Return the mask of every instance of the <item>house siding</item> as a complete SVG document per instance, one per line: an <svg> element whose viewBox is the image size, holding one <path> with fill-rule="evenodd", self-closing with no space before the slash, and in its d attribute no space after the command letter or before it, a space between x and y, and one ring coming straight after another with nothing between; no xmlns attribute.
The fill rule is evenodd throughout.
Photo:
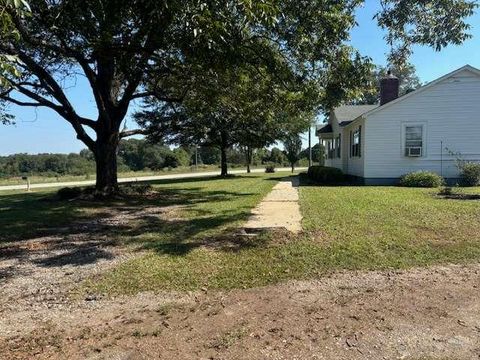
<svg viewBox="0 0 480 360"><path fill-rule="evenodd" d="M359 177L365 177L364 168L366 149L366 138L365 136L368 131L367 129L365 120L362 119L350 125L346 126L343 130L342 138L345 140L342 144L343 166L342 170L346 174ZM359 128L361 125L360 149L361 157L350 157L350 132L352 132Z"/></svg>
<svg viewBox="0 0 480 360"><path fill-rule="evenodd" d="M370 115L362 125L364 129L362 139L367 145L362 144L362 160L356 164L349 162L348 173L353 172L366 178L377 179L393 179L412 171L425 170L437 172L448 178L458 178L458 171L455 161L456 156L452 156L445 148L462 155L464 160L480 161L480 76L470 71L464 70L451 77L443 80L429 88ZM424 156L417 158L409 158L404 156L404 150L403 127L409 124L422 124L425 130L424 141Z"/></svg>
<svg viewBox="0 0 480 360"><path fill-rule="evenodd" d="M333 139L337 138L340 133L341 137L341 154L340 158L336 157L332 159L325 159L325 166L335 167L342 170L346 174L360 177L364 177L364 169L365 129L365 121L361 120L355 123L355 125L351 125L344 127L340 127L337 120L333 114L329 122L332 127ZM350 131L355 131L360 126L362 126L361 135L361 157L350 157Z"/></svg>
<svg viewBox="0 0 480 360"><path fill-rule="evenodd" d="M342 159L344 155L343 146L344 139L343 138L342 130L339 125L337 120L333 114L332 114L329 120L329 122L332 126L333 138L334 140L340 133L342 138L341 140L342 142L341 157L337 158L335 153L335 158L331 159L326 159L325 162L325 166L333 167L341 169L343 172L343 168Z"/></svg>

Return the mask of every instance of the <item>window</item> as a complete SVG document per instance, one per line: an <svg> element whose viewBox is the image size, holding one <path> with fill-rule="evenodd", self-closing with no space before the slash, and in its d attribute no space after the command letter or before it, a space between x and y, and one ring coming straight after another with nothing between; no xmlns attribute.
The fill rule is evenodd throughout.
<svg viewBox="0 0 480 360"><path fill-rule="evenodd" d="M405 126L405 156L410 157L419 157L423 155L423 125L416 125L414 126Z"/></svg>
<svg viewBox="0 0 480 360"><path fill-rule="evenodd" d="M327 143L327 157L328 159L332 159L334 158L335 150L334 145L334 140L329 140Z"/></svg>
<svg viewBox="0 0 480 360"><path fill-rule="evenodd" d="M336 140L337 144L336 142L336 154L337 158L341 158L341 134L339 134Z"/></svg>
<svg viewBox="0 0 480 360"><path fill-rule="evenodd" d="M360 157L361 155L361 126L359 126L355 131L351 131L350 134L351 139L350 140L350 157Z"/></svg>

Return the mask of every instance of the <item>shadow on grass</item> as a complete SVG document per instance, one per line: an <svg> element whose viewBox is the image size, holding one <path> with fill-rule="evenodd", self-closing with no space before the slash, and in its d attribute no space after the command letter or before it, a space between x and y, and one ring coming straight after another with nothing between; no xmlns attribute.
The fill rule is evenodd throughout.
<svg viewBox="0 0 480 360"><path fill-rule="evenodd" d="M250 214L251 206L249 198L258 194L248 190L249 186L237 189L228 184L227 189L197 186L191 183L200 182L204 185L212 181L232 181L255 177L256 176L238 176L222 179L216 177L197 179L180 179L155 181L151 184L162 185L152 194L102 202L81 200L67 201L57 200L52 193L9 194L0 196L0 266L2 261L15 259L43 267L80 266L94 263L101 260L114 258L115 248L121 245L132 245L139 250L152 250L160 254L166 254L174 256L184 256L194 249L202 246L215 248L224 251L236 251L257 245L244 237L237 236L231 232L238 222L247 219ZM262 177L262 181L278 181L275 177L268 178Z"/></svg>
<svg viewBox="0 0 480 360"><path fill-rule="evenodd" d="M305 173L300 173L298 177L299 179L299 186L304 187L339 187L366 186L360 178L352 177L347 177L344 181L336 183L330 183L326 184L317 182L312 179Z"/></svg>
<svg viewBox="0 0 480 360"><path fill-rule="evenodd" d="M453 200L480 200L480 194L471 194L455 193L457 194L453 194L445 195L440 194L437 196L444 199Z"/></svg>
<svg viewBox="0 0 480 360"><path fill-rule="evenodd" d="M148 182L149 184L154 185L165 185L184 184L201 182L216 181L233 181L237 180L257 178L261 178L266 181L277 181L281 176L273 177L265 177L260 174L250 173L252 174L232 174L225 177L218 175L186 178L168 179L153 180Z"/></svg>

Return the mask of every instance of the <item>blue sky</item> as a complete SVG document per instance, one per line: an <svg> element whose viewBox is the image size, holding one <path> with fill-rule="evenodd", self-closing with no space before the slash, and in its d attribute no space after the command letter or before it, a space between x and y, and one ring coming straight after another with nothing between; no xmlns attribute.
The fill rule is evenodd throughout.
<svg viewBox="0 0 480 360"><path fill-rule="evenodd" d="M85 147L80 141L76 140L74 132L68 124L54 113L45 109L35 110L11 106L11 112L17 116L17 124L13 126L0 126L0 155L24 152L29 153L56 152L60 153L77 152ZM473 28L472 30L473 38L466 42L461 46L450 46L438 53L429 48L423 47L415 47L411 61L415 66L422 82L429 82L466 64L480 68L480 12L468 19ZM379 0L366 0L366 5L358 10L357 19L358 25L351 34L351 42L363 55L370 56L375 63L384 65L388 48L383 39L383 34L372 18L378 6ZM88 86L84 79L79 78L76 84L68 84L67 93L81 115L92 116L96 114L94 103L91 98ZM133 122L127 119L127 126L132 127Z"/></svg>

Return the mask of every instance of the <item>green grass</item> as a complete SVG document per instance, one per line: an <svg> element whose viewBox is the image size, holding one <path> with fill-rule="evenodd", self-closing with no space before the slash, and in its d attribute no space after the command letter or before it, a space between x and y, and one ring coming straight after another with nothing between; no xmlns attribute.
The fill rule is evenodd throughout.
<svg viewBox="0 0 480 360"><path fill-rule="evenodd" d="M105 202L87 201L63 201L55 200L55 190L38 190L27 193L16 191L0 192L0 244L31 237L56 233L63 227L79 221L84 222L97 217L108 217L108 210L113 207L127 213L132 210L140 211L147 207L162 208L172 206L182 206L174 213L175 219L168 221L147 214L142 218L114 229L109 234L113 239L153 249L159 252L177 252L188 251L194 240L210 235L222 233L225 229L234 227L247 218L251 210L270 190L281 176L286 176L286 173L234 176L224 179L216 177L156 181L151 183L158 196L115 200Z"/></svg>
<svg viewBox="0 0 480 360"><path fill-rule="evenodd" d="M25 237L33 231L49 232L44 224L46 219L57 226L79 219L86 219L103 214L108 206L139 207L181 205L181 209L173 213L171 221L161 220L155 216L146 216L108 233L108 237L137 248L150 250L147 254L125 262L107 273L89 280L83 285L86 291L103 292L110 294L132 294L140 291L179 290L194 290L204 287L215 289L245 288L271 284L290 279L306 279L320 276L328 272L345 269L372 269L403 268L445 263L461 263L474 262L480 260L480 200L449 200L436 196L438 190L391 187L335 187L301 186L300 191L301 210L304 216L303 225L305 232L299 236L287 236L280 234L262 235L253 241L231 236L231 231L247 219L251 210L271 189L281 174L256 174L225 179L190 179L157 182L154 186L162 196L149 199L103 204L75 204L39 201L46 193L0 195L0 240L7 241ZM480 194L479 188L461 190Z"/></svg>
<svg viewBox="0 0 480 360"><path fill-rule="evenodd" d="M12 241L23 240L35 236L47 235L53 233L58 232L57 228L69 225L71 221L84 219L88 219L91 216L90 207L86 208L69 202L51 201L47 199L53 195L53 190L47 191L35 191L28 193L20 193L16 191L6 191L0 192L0 245L7 244ZM91 205L92 208L96 205Z"/></svg>
<svg viewBox="0 0 480 360"><path fill-rule="evenodd" d="M438 198L435 190L401 188L397 187L309 187L300 188L301 206L304 217L305 235L298 237L292 237L287 241L278 242L274 235L261 239L253 246L247 246L234 251L216 250L200 247L179 256L156 253L127 262L104 276L93 288L112 293L134 293L138 291L166 289L190 290L202 287L227 289L267 285L289 279L305 279L319 276L327 272L343 269L370 269L403 268L451 262L460 263L480 260L480 236L478 229L480 218L480 201L449 200ZM476 189L468 191L480 192Z"/></svg>
<svg viewBox="0 0 480 360"><path fill-rule="evenodd" d="M401 268L449 262L458 263L480 260L480 233L477 228L480 221L480 200L451 200L437 197L438 190L394 187L304 187L301 192L302 210L305 217L304 228L324 251L328 253L325 262L331 268L364 269ZM469 193L480 193L478 189L468 189Z"/></svg>

